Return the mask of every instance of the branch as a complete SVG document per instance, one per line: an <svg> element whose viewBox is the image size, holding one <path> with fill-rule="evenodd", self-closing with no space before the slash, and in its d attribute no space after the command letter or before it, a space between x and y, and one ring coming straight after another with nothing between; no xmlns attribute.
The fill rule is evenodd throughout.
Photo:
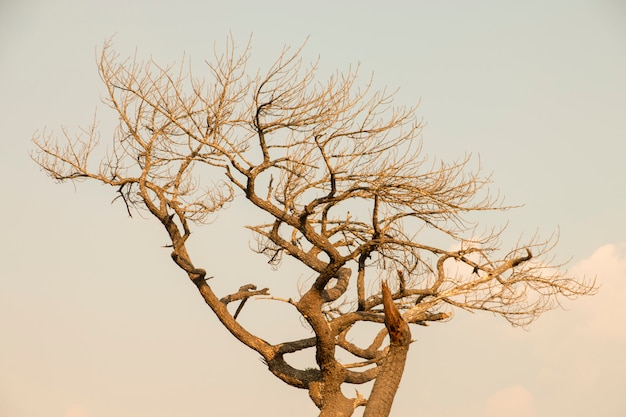
<svg viewBox="0 0 626 417"><path fill-rule="evenodd" d="M403 319L394 303L392 296L387 283L383 280L382 285L383 302L385 317L384 321L389 334L392 345L405 345L411 342L411 334L407 322Z"/></svg>
<svg viewBox="0 0 626 417"><path fill-rule="evenodd" d="M269 295L269 288L264 288L260 290L256 290L256 285L252 284L248 284L240 287L238 292L231 294L221 298L219 301L226 305L234 301L241 300L246 301L250 297L261 295Z"/></svg>

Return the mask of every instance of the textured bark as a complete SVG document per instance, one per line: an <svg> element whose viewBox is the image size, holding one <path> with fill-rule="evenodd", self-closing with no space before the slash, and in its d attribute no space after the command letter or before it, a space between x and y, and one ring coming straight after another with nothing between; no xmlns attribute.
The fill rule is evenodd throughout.
<svg viewBox="0 0 626 417"><path fill-rule="evenodd" d="M389 333L390 339L390 344L388 352L381 367L380 372L375 382L366 407L363 417L385 417L389 416L394 398L400 383L405 365L411 339L411 333L407 322L403 319L393 301L390 291L385 281L382 285L383 303L385 314L385 324Z"/></svg>
<svg viewBox="0 0 626 417"><path fill-rule="evenodd" d="M335 394L335 396L328 399L329 401L325 402L319 413L318 417L349 417L353 415L355 407L353 401L347 398L340 392Z"/></svg>

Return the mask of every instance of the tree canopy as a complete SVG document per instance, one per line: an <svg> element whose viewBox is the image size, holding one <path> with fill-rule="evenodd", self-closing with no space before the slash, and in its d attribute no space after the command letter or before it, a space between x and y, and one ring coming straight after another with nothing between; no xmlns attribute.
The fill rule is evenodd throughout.
<svg viewBox="0 0 626 417"><path fill-rule="evenodd" d="M505 251L500 240L503 228L480 230L477 213L511 208L489 192L490 178L473 166L471 156L449 163L432 161L421 154L421 124L414 107L393 107L393 92L374 90L371 80L360 85L356 69L318 81L316 63L305 65L300 51L287 48L266 71L249 72L250 45L239 51L230 39L225 50L206 63L207 77L197 77L184 60L179 65L161 66L152 60L120 59L109 42L104 45L97 67L107 93L104 101L120 120L112 139L102 143L96 123L74 135L65 129L60 140L47 132L34 137L33 159L53 178L60 181L90 179L112 186L128 212L146 211L162 224L170 240L172 260L184 271L225 328L242 343L260 354L271 372L287 384L307 390L322 416L350 416L356 407L365 406L365 416L388 416L411 342L409 326L450 319L455 309L482 310L499 315L514 325L525 325L559 304L560 297L572 298L595 292L594 282L567 276L550 256L556 239L532 238ZM236 293L217 295L205 270L221 258L192 259L186 247L194 228L209 224L209 216L225 208L234 200L244 200L259 210L259 221L244 225L254 233L257 251L277 268L285 255L294 258L314 276L297 298L282 297L270 288L258 289L254 283L243 283ZM311 337L272 344L243 326L236 318L245 303L260 296L288 304L311 327ZM352 342L350 331L363 321L380 326L365 347ZM317 368L298 369L289 362L288 355L307 349L314 349ZM360 393L351 399L340 390L343 384L362 384L376 380L368 399ZM347 364L337 359L338 347L354 358ZM228 305L239 302L236 312Z"/></svg>

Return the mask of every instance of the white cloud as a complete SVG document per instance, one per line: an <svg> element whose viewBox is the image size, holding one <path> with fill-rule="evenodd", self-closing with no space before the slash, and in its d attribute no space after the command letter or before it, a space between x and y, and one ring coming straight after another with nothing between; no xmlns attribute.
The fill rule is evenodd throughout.
<svg viewBox="0 0 626 417"><path fill-rule="evenodd" d="M531 329L535 355L541 364L537 379L539 385L537 405L542 412L557 412L562 415L583 415L591 413L597 416L613 416L620 405L621 396L618 391L623 384L623 376L626 372L626 360L623 353L626 349L626 329L623 324L626 319L626 245L608 244L599 248L589 257L576 264L569 272L576 277L597 277L597 282L601 287L596 295L565 303L566 311L551 311Z"/></svg>
<svg viewBox="0 0 626 417"><path fill-rule="evenodd" d="M66 411L63 415L63 417L91 417L91 415L87 409L81 405L79 404L72 404Z"/></svg>
<svg viewBox="0 0 626 417"><path fill-rule="evenodd" d="M626 362L619 353L623 349L615 349L626 344L626 328L623 324L626 320L626 252L626 246L610 244L599 248L588 258L581 261L572 268L572 274L578 276L597 277L597 283L601 286L598 294L566 304L569 311L562 312L556 320L552 320L548 327L542 329L542 335L546 343L539 349L544 350L548 344L551 350L544 356L547 360L543 375L555 374L553 378L568 377L587 385L591 385L616 371L626 372Z"/></svg>
<svg viewBox="0 0 626 417"><path fill-rule="evenodd" d="M533 394L528 389L521 385L517 385L508 387L496 392L486 400L486 417L536 417L537 413L535 410Z"/></svg>
<svg viewBox="0 0 626 417"><path fill-rule="evenodd" d="M573 269L573 273L577 275L597 276L598 282L601 286L598 294L591 299L593 314L589 316L586 325L587 329L593 336L596 342L626 341L626 326L621 325L626 317L626 267L626 245L618 245L608 244L599 248L588 258L578 263Z"/></svg>

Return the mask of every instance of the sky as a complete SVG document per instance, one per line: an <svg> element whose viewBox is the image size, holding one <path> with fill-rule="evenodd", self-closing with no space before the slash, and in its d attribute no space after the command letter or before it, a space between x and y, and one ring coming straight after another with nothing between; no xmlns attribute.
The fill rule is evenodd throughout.
<svg viewBox="0 0 626 417"><path fill-rule="evenodd" d="M414 329L409 361L391 415L437 415L441 417L587 417L623 417L626 413L624 395L626 336L626 163L626 3L620 0L328 1L301 4L291 1L62 1L0 0L0 181L2 188L0 262L0 415L10 417L155 417L317 415L306 392L285 386L268 372L257 354L240 345L225 332L163 248L167 237L153 220L128 217L123 206L111 203L115 191L94 183L56 185L27 157L36 131L89 125L97 111L105 131L112 117L99 101L104 91L96 71L95 58L104 41L114 35L114 46L124 57L135 53L167 64L185 55L200 64L231 35L243 45L252 34L252 64L268 64L286 45L299 46L308 38L303 57L308 60L320 59L322 74L360 63L365 78L374 73L376 86L398 89L396 105L420 104L417 115L427 123L423 133L424 153L449 162L470 152L493 177L493 189L521 208L481 218L486 225L508 223L502 246L513 246L520 235L560 233L556 259L566 262L570 275L598 278L598 295L562 304L564 309L548 312L528 329L511 328L503 319L484 314L458 313L452 321ZM246 213L231 209L194 235L196 250L222 262L210 264L214 274L278 286L296 285L296 277L269 269L265 259L247 250L252 237L241 226ZM275 316L275 322L246 318L271 339L300 324ZM216 283L216 291L228 292L235 283L227 281Z"/></svg>

